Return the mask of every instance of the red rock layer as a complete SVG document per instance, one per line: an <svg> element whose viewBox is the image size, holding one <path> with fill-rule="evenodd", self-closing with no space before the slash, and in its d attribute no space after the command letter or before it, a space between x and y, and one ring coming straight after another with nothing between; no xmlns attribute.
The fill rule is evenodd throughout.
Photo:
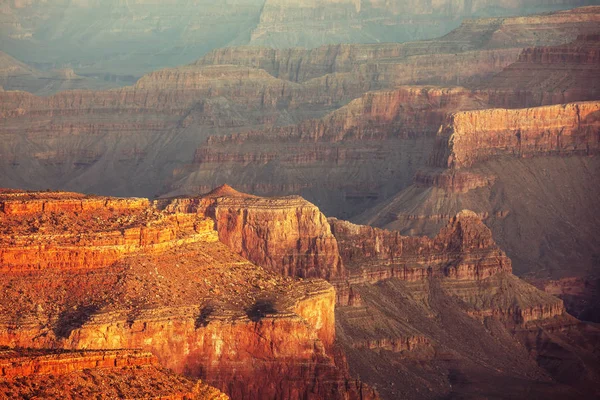
<svg viewBox="0 0 600 400"><path fill-rule="evenodd" d="M337 220L331 220L333 232L340 245L340 253L345 264L351 272L351 281L364 276L366 282L374 283L381 280L393 277L409 281L416 281L430 278L439 275L449 279L466 280L482 280L499 273L512 271L511 262L495 243L489 230L474 213L465 211L452 220L435 238L402 236L397 232L383 230L366 226L361 226Z"/></svg>
<svg viewBox="0 0 600 400"><path fill-rule="evenodd" d="M58 270L96 269L109 265L126 255L140 251L163 251L193 240L196 236L211 232L207 222L188 216L164 216L150 212L150 202L146 199L116 199L100 197L86 197L76 194L54 194L0 193L0 220L3 225L0 238L0 270L15 272L49 269ZM63 231L58 234L53 230L45 229L44 222L40 223L40 216L62 226Z"/></svg>
<svg viewBox="0 0 600 400"><path fill-rule="evenodd" d="M394 278L408 282L426 282L439 279L448 291L472 306L471 315L475 317L494 316L512 323L523 324L531 321L547 319L564 314L564 307L559 300L542 294L538 290L523 283L513 299L507 298L484 300L488 295L477 287L483 282L496 288L505 279L514 280L511 261L495 242L490 231L475 213L465 210L453 218L434 238L403 236L398 232L357 225L335 219L326 220L316 207L300 198L262 198L238 192L228 186L223 186L202 197L158 201L158 205L171 212L199 213L213 219L221 241L231 249L258 264L288 276L309 276L313 274L329 279L337 287L337 305L361 305L361 296L355 289L356 285L373 284ZM331 342L331 337L320 339L325 343ZM402 340L394 346L401 346Z"/></svg>
<svg viewBox="0 0 600 400"><path fill-rule="evenodd" d="M495 109L463 112L452 114L440 131L437 144L432 157L432 164L441 167L459 168L468 167L486 159L506 155L525 157L540 155L560 155L579 154L588 155L596 153L600 148L600 121L598 117L600 110L600 102L582 102L560 105L517 110Z"/></svg>
<svg viewBox="0 0 600 400"><path fill-rule="evenodd" d="M306 267L306 275L318 275L341 265L335 242L325 218L315 207L298 199L278 200L246 205L244 201L255 198L224 188L203 199L176 200L164 211L146 201L89 197L66 193L22 193L11 191L0 191L0 199L5 202L0 233L4 252L22 252L24 262L43 266L22 271L1 260L0 344L15 348L90 349L103 350L137 348L152 352L161 364L177 372L204 379L234 397L304 399L308 393L318 399L374 398L374 391L350 377L346 367L336 365L334 308L336 295L332 286L321 280L294 281L267 271L238 256L222 243L213 227L216 221L225 240L240 233L232 228L245 227L249 254L288 263L291 268ZM169 233L167 245L155 247L152 236L147 243L143 232L155 226ZM91 261L80 256L107 245L119 248L114 257L98 257ZM136 239L123 244L122 231L137 229ZM287 255L277 254L269 239L276 239ZM259 220L272 218L274 223L262 232ZM36 252L23 252L19 241L26 241ZM284 241L289 227L295 227L297 234ZM291 214L283 210L290 200L295 204ZM246 215L251 225L245 225L239 215ZM60 260L56 259L56 247L62 251ZM36 207L23 207L29 199ZM37 223L35 234L30 223ZM63 261L76 262L78 268Z"/></svg>
<svg viewBox="0 0 600 400"><path fill-rule="evenodd" d="M239 193L224 185L193 204L188 200L175 200L167 209L196 211L215 220L215 228L219 234L219 239L237 253L257 264L287 276L295 276L305 278L312 278L316 277L328 279L343 275L343 267L338 255L337 243L331 232L326 218L316 206L299 197L273 198L260 198Z"/></svg>
<svg viewBox="0 0 600 400"><path fill-rule="evenodd" d="M408 282L426 282L438 280L445 291L469 305L469 315L478 318L493 317L511 324L524 325L532 321L541 321L564 315L565 311L562 301L546 295L535 288L520 281L512 275L512 262L493 240L491 232L476 214L469 211L463 211L449 222L434 238L402 236L397 232L356 225L347 222L331 219L332 229L339 243L341 257L350 274L346 283L337 283L339 304L358 306L362 303L356 285L373 284L393 278ZM513 282L514 289L497 298L490 295L506 285L505 280ZM426 339L417 339L414 346L427 344ZM382 346L400 346L403 341L396 345L391 342ZM480 285L489 286L485 291Z"/></svg>
<svg viewBox="0 0 600 400"><path fill-rule="evenodd" d="M89 351L71 352L28 350L3 350L0 354L0 395L7 398L37 397L48 399L68 399L97 397L106 398L122 397L133 398L146 398L150 397L168 400L225 400L229 398L218 390L200 382L196 382L175 374L160 367L155 356L148 352L134 351Z"/></svg>
<svg viewBox="0 0 600 400"><path fill-rule="evenodd" d="M0 377L4 379L13 379L17 377L26 377L34 375L45 375L54 374L61 375L73 372L80 372L85 369L134 367L139 366L158 365L158 361L155 356L148 352L124 351L107 351L105 352L97 352L65 353L53 355L42 355L35 357L4 357L0 358ZM9 356L13 351L8 351Z"/></svg>

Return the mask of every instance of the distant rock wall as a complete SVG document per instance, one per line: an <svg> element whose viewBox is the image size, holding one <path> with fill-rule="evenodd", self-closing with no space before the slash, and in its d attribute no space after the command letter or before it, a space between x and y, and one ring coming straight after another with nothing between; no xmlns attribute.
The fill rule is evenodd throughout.
<svg viewBox="0 0 600 400"><path fill-rule="evenodd" d="M440 131L432 159L433 166L459 169L472 166L476 163L493 157L507 155L522 157L529 157L537 155L562 155L577 154L590 155L600 151L600 102L583 102L516 110L496 109L463 112L452 114Z"/></svg>

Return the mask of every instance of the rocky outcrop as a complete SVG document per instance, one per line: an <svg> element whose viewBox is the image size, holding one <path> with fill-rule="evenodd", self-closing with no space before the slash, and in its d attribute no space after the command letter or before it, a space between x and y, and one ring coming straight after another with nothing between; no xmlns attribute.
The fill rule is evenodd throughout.
<svg viewBox="0 0 600 400"><path fill-rule="evenodd" d="M236 398L303 398L307 392L318 398L373 398L373 391L350 377L345 366L336 364L334 315L335 293L332 286L321 280L294 281L256 266L233 252L219 240L214 221L227 239L227 212L219 208L221 196L217 193L204 203L204 214L184 207L183 200L166 209L152 205L147 200L99 198L66 193L2 191L3 207L0 217L2 252L21 251L30 268L24 271L2 261L0 312L0 344L14 348L107 350L137 348L152 352L161 366L202 379ZM105 246L121 246L128 251L118 252L112 257L96 257L73 266L66 263ZM300 229L319 216L315 207L297 204L295 220ZM128 229L137 229L137 236L124 244L113 244L129 238ZM274 223L266 238L274 233L287 234ZM20 240L38 252L28 253L20 249ZM258 215L268 218L286 213L276 211ZM320 245L319 241L303 241L298 237L299 244ZM158 226L164 233L143 234ZM36 232L32 233L29 221L36 221ZM288 215L278 222L295 221ZM36 268L36 256L44 265ZM251 239L245 244L260 246ZM213 200L215 213L209 213ZM277 253L267 252L268 257L275 257ZM164 240L169 245L156 247ZM54 256L60 248L60 260ZM298 257L301 263L311 259ZM337 252L325 260L335 259Z"/></svg>
<svg viewBox="0 0 600 400"><path fill-rule="evenodd" d="M600 123L598 117L600 110L600 102L582 102L569 104L517 110L497 109L462 112L451 115L440 131L437 144L432 157L432 165L457 169L470 167L477 163L493 157L508 155L523 157L544 155L595 154L600 148Z"/></svg>
<svg viewBox="0 0 600 400"><path fill-rule="evenodd" d="M375 275L374 279L367 279L366 282L375 283L382 279L396 277L402 280L415 281L431 278L439 275L449 279L466 280L481 280L502 272L512 272L511 263L504 253L500 251L492 238L491 233L474 213L465 211L459 215L433 239L425 237L413 237L401 236L399 232L386 231L366 226L360 226L337 220L332 220L333 233L340 244L340 253L348 270L358 269L359 274Z"/></svg>
<svg viewBox="0 0 600 400"><path fill-rule="evenodd" d="M224 400L230 398L218 390L200 382L195 382L160 367L156 358L151 353L138 351L87 351L71 352L27 350L3 350L0 355L0 393L8 398L17 398L35 396L51 399L86 397L115 397L144 398L149 396L172 400L194 399L199 400Z"/></svg>
<svg viewBox="0 0 600 400"><path fill-rule="evenodd" d="M204 240L210 235L211 227L208 222L184 216L166 216L150 212L148 199L115 199L99 197L86 197L76 194L49 194L32 195L25 193L0 193L0 211L3 224L0 254L0 269L4 271L19 272L49 269L56 270L73 270L101 268L111 264L126 255L143 250L153 252L162 251L197 240ZM58 227L63 229L60 235L55 234Z"/></svg>
<svg viewBox="0 0 600 400"><path fill-rule="evenodd" d="M262 198L241 193L226 185L216 189L204 197L195 204L186 199L174 201L166 207L170 210L186 210L186 212L196 212L215 220L215 228L219 234L219 239L235 252L257 264L286 276L331 279L340 276L344 273L336 241L332 234L326 218L316 206L299 197L271 198Z"/></svg>

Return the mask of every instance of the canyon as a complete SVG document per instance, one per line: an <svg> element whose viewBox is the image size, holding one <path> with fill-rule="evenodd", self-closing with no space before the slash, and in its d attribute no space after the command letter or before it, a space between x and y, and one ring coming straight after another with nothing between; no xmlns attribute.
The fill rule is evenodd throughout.
<svg viewBox="0 0 600 400"><path fill-rule="evenodd" d="M501 393L506 379L519 379L514 394L533 393L557 397L575 393L593 394L600 375L597 360L585 352L593 347L600 331L566 314L563 302L512 275L512 264L476 213L465 210L452 217L434 238L414 237L326 217L314 205L299 197L262 198L222 186L202 196L158 199L110 198L62 192L28 192L4 189L0 195L2 287L0 345L15 349L30 349L24 354L6 350L7 362L0 385L5 391L26 390L38 381L51 394L58 376L66 375L76 391L97 390L94 385L75 385L94 376L120 382L131 372L110 375L111 368L142 367L134 379L171 382L165 387L170 396L187 389L199 398L218 398L219 392L201 385L208 384L235 398L372 398L406 396L427 398L454 393L465 394L475 387L490 393ZM556 346L576 357L578 367L588 371L583 379L574 379L545 361ZM420 373L421 383L408 387L389 385ZM462 328L480 332L465 343ZM453 376L458 373L469 377L457 383ZM368 365L372 357L381 357L381 361ZM487 365L473 375L476 364ZM450 322L454 317L461 321L460 326ZM199 377L204 384L192 384Z"/></svg>
<svg viewBox="0 0 600 400"><path fill-rule="evenodd" d="M142 349L153 353L160 366L190 377L199 378L235 398L303 398L309 394L315 398L369 398L376 395L367 386L350 378L345 364L335 347L335 289L324 280L295 281L264 269L239 256L219 241L219 236L210 217L201 213L169 212L170 204L154 204L144 199L117 199L56 192L28 192L5 190L0 195L2 286L0 344L12 348L90 350Z"/></svg>
<svg viewBox="0 0 600 400"><path fill-rule="evenodd" d="M585 7L568 11L521 18L471 20L444 37L430 41L379 45L338 45L309 50L275 50L240 47L215 51L193 64L150 72L131 86L103 91L74 90L43 97L9 89L0 93L0 109L2 186L40 190L48 188L123 196L175 195L205 192L225 182L258 195L299 194L319 205L329 215L350 218L410 185L413 175L425 164L442 114L472 109L535 106L522 92L509 92L493 77L525 62L527 51L518 46L553 47L571 54L570 41L585 42L585 46L573 45L583 53L565 66L559 57L537 69L548 71L564 70L586 54L592 58L597 44L592 34L600 19L597 7ZM329 139L317 138L313 150L295 140L287 140L285 147L270 136L287 135L281 132L308 130L317 125L340 124L340 133L345 127L341 118L375 120L377 111L368 110L368 102L385 103L393 90L401 91L394 100L390 100L388 120L396 113L406 125L400 136L388 135L386 141L370 140L366 146L360 136ZM263 132L265 145L257 152L243 135L258 136ZM568 98L573 101L588 100L596 93L592 90L571 92ZM578 78L582 83L598 66L592 60ZM229 148L229 137L237 135L240 149ZM518 86L520 73L502 79ZM331 170L329 176L319 177L317 171L325 165ZM297 162L303 167L291 171L285 164ZM510 37L517 45L507 46L501 37ZM412 101L420 111L405 108ZM379 121L381 131L385 130L386 120ZM544 88L545 93L563 89ZM375 163L374 167L364 168L364 163ZM360 98L366 104L361 112ZM540 66L531 59L526 63ZM408 133L415 122L415 132ZM365 114L345 117L349 113ZM357 176L356 182L346 176ZM415 111L421 116L408 116ZM452 105L444 105L448 97ZM350 187L339 186L346 181Z"/></svg>
<svg viewBox="0 0 600 400"><path fill-rule="evenodd" d="M49 398L111 397L178 399L284 399L597 398L600 385L599 216L597 210L600 139L600 7L585 1L498 1L242 0L213 4L204 0L134 1L69 1L13 0L0 5L0 307L0 397Z"/></svg>

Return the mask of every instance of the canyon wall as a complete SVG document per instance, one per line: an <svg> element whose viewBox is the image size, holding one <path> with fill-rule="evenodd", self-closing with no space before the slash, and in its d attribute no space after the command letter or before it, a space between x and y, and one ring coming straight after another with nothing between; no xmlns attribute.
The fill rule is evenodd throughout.
<svg viewBox="0 0 600 400"><path fill-rule="evenodd" d="M436 129L444 113L489 107L490 91L477 85L516 61L522 48L504 46L500 41L489 41L510 28L511 35L522 40L524 45L561 43L598 25L598 7L592 7L532 17L469 21L446 37L429 41L402 44L338 45L309 50L271 50L239 47L215 52L193 65L156 71L141 78L137 84L116 90L98 91L68 91L44 98L16 91L0 91L0 110L2 185L39 190L48 188L117 195L152 197L159 194L198 194L226 182L254 194L271 195L301 194L322 207L330 215L349 218L406 187L426 160L433 139L428 132ZM395 91L398 85L457 85L478 89L475 94L459 88L407 88ZM506 103L517 107L521 94L492 92ZM356 99L346 108L319 121L322 117ZM330 172L315 179L317 167ZM255 144L244 138L244 134L257 135ZM385 89L385 93L365 95L368 91ZM263 134L266 147L256 144ZM229 134L236 138L237 145L230 144ZM311 137L318 141L313 146L306 143ZM302 166L293 170L288 165ZM363 168L371 162L375 167Z"/></svg>
<svg viewBox="0 0 600 400"><path fill-rule="evenodd" d="M215 228L218 232L220 241L237 253L255 263L285 276L329 279L344 275L336 240L332 234L326 218L316 206L297 196L273 199L257 197L238 192L226 184L211 192L196 204L187 199L175 200L167 206L167 210L183 210L207 216L215 220Z"/></svg>
<svg viewBox="0 0 600 400"><path fill-rule="evenodd" d="M517 61L483 84L481 89L490 94L490 104L496 107L518 108L583 101L597 100L600 96L600 90L597 85L600 75L600 39L597 34L586 34L578 36L576 40L567 44L556 46L532 47L526 49L522 52Z"/></svg>
<svg viewBox="0 0 600 400"><path fill-rule="evenodd" d="M91 197L71 193L3 191L0 195L0 217L2 253L0 284L3 288L0 304L0 344L14 348L90 350L141 349L152 352L161 365L178 373L202 379L236 398L304 398L308 393L316 398L375 398L373 390L351 378L335 351L335 290L323 280L294 281L256 266L220 243L213 218L218 215L160 210L146 200ZM303 206L308 218L313 219L316 208ZM298 217L301 227L308 225ZM337 257L334 251L327 260ZM218 223L226 238L225 228ZM324 236L324 243L333 241Z"/></svg>
<svg viewBox="0 0 600 400"><path fill-rule="evenodd" d="M132 351L94 351L62 352L26 350L2 350L0 357L1 372L0 381L0 393L8 398L17 398L34 396L49 399L104 397L120 397L141 398L150 396L168 400L225 400L229 398L221 392L201 382L195 382L177 375L159 366L157 359L150 352Z"/></svg>
<svg viewBox="0 0 600 400"><path fill-rule="evenodd" d="M450 56L457 58L459 53L465 53L465 59L472 63L477 61L477 57L469 52L480 50L488 50L488 57L481 57L480 69L490 64L502 62L500 57L511 58L507 65L516 60L518 55L507 51L539 46L551 46L564 44L576 39L579 34L597 34L599 18L598 7L583 7L568 11L538 15L527 17L485 18L463 20L461 25L446 35L436 39L404 43L348 44L338 44L318 47L313 49L289 48L277 49L255 46L228 47L214 50L196 62L202 65L234 64L264 69L274 76L298 82L304 81L328 74L349 72L361 65L370 65L370 69L384 67L388 64L405 64L407 69L412 64L412 75L424 79L426 72L431 73L433 64L441 64L441 55L447 55L446 62L448 66L456 62ZM453 74L455 85L457 78L465 81L465 73ZM424 55L436 56L434 59L424 60L418 57ZM436 71L450 76L452 71ZM419 71L429 66L429 71ZM395 79L407 79L403 75ZM457 64L452 69L459 70ZM475 74L472 67L470 73Z"/></svg>
<svg viewBox="0 0 600 400"><path fill-rule="evenodd" d="M465 211L450 219L434 238L403 236L395 232L325 218L315 206L297 197L268 199L245 194L225 186L203 196L167 198L154 201L92 197L72 193L3 191L0 195L1 238L8 250L23 242L34 248L47 241L69 242L68 250L75 254L113 242L114 231L158 226L176 236L176 242L155 250L152 242L135 242L128 247L131 252L112 259L75 268L51 267L23 270L5 268L0 280L0 345L23 348L101 351L137 348L151 352L161 366L204 381L235 398L313 398L368 399L378 396L370 386L352 378L349 371L365 376L389 397L414 390L388 387L370 373L377 364L397 373L415 368L410 360L433 366L451 352L449 369L457 368L472 376L474 361L491 363L483 372L486 390L494 391L503 386L494 379L519 377L534 385L562 375L546 368L528 353L548 342L521 344L513 336L552 332L571 344L573 332L581 332L579 322L565 314L562 301L517 279L511 272L511 262L476 213ZM446 367L438 370L438 382L432 386L426 398L446 393L451 373ZM317 279L295 280L280 274L327 277L332 283ZM46 363L43 353L22 364L23 368ZM99 359L99 377L109 373L102 365L115 363L103 355ZM466 346L456 339L465 335L465 329L477 333ZM155 375L154 369L142 366L137 379ZM561 394L567 387L553 381L550 385ZM509 373L497 372L508 365L519 365ZM68 382L80 380L78 371L72 371ZM363 364L374 356L380 360L369 367ZM592 367L585 384L597 378ZM53 248L40 247L45 254L52 254ZM43 374L27 379L46 379Z"/></svg>
<svg viewBox="0 0 600 400"><path fill-rule="evenodd" d="M327 213L339 216L349 215L389 195L411 183L414 174L426 161L436 133L447 113L456 110L485 108L486 97L460 87L444 88L432 86L405 86L395 90L370 92L319 120L311 120L295 125L228 135L212 136L196 151L194 163L179 172L170 195L210 190L211 186L228 182L244 190L259 194L274 195L299 193L316 203Z"/></svg>
<svg viewBox="0 0 600 400"><path fill-rule="evenodd" d="M432 156L432 165L456 169L467 168L487 159L504 155L515 155L521 157L527 157L535 155L562 155L575 154L592 155L600 149L600 103L593 101L515 110L495 109L462 112L451 115L440 130L437 147ZM446 143L447 148L443 149Z"/></svg>

